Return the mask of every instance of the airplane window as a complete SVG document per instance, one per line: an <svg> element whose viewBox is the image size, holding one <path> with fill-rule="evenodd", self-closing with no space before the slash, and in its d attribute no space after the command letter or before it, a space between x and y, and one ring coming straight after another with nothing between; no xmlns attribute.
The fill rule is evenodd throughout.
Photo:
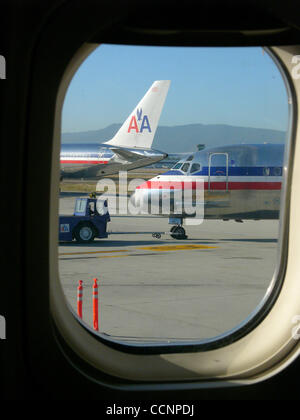
<svg viewBox="0 0 300 420"><path fill-rule="evenodd" d="M193 163L190 171L192 173L199 171L200 171L201 166L199 166L201 165L197 163Z"/></svg>
<svg viewBox="0 0 300 420"><path fill-rule="evenodd" d="M178 163L171 169L179 169L182 165L182 163Z"/></svg>
<svg viewBox="0 0 300 420"><path fill-rule="evenodd" d="M79 281L83 281L83 322L93 328L92 288L95 277L99 280L99 332L115 340L129 343L196 342L215 339L236 329L254 313L264 300L277 269L282 184L285 174L283 170L289 118L289 104L284 81L271 55L263 48L200 48L123 46L102 44L82 63L70 84L65 99L62 116L62 158L60 164L59 226L59 266L60 280L70 307L77 314L76 292ZM90 202L102 209L92 220L88 215L73 216L75 207L85 211Z"/></svg>
<svg viewBox="0 0 300 420"><path fill-rule="evenodd" d="M280 167L275 167L274 170L274 175L277 176L282 176L282 168Z"/></svg>
<svg viewBox="0 0 300 420"><path fill-rule="evenodd" d="M190 165L191 164L186 163L182 166L181 170L184 172L188 172Z"/></svg>

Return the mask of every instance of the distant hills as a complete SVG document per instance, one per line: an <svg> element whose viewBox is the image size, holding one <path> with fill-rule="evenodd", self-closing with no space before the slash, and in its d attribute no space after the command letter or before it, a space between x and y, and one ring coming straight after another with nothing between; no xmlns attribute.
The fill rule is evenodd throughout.
<svg viewBox="0 0 300 420"><path fill-rule="evenodd" d="M255 143L284 143L286 134L284 131L268 129L221 125L188 124L190 125L168 126L158 126L153 143L153 148L169 153L178 153L191 152L196 150L198 144L205 144L207 148L226 144ZM121 126L121 124L112 124L105 128L97 130L91 131L71 133L62 133L62 143L101 143L112 138Z"/></svg>

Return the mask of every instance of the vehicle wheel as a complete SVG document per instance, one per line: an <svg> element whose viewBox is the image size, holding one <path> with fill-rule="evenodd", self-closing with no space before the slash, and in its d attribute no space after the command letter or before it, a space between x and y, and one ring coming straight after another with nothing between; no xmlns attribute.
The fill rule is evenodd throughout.
<svg viewBox="0 0 300 420"><path fill-rule="evenodd" d="M173 226L173 228L171 230L171 237L178 240L187 239L186 233L184 228L180 226Z"/></svg>
<svg viewBox="0 0 300 420"><path fill-rule="evenodd" d="M95 237L95 233L92 225L88 223L82 223L76 227L74 233L75 238L78 242L82 243L86 243L91 242L93 241Z"/></svg>

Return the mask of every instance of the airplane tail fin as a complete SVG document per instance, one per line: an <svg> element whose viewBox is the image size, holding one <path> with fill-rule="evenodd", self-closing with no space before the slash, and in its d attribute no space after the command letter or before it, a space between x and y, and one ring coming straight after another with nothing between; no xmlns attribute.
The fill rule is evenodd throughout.
<svg viewBox="0 0 300 420"><path fill-rule="evenodd" d="M105 143L105 144L116 146L130 148L151 148L162 110L168 91L170 84L170 80L163 80L161 81L155 81L147 92L113 138Z"/></svg>

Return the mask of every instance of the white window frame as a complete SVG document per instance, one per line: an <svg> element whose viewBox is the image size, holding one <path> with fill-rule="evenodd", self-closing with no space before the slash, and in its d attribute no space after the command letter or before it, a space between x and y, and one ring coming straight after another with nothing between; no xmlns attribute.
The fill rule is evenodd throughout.
<svg viewBox="0 0 300 420"><path fill-rule="evenodd" d="M300 350L299 340L295 339L292 333L296 316L300 315L300 260L299 256L300 242L300 219L298 215L300 203L300 128L297 124L297 105L300 95L300 80L292 77L294 65L293 57L300 54L300 46L273 48L266 49L280 68L286 81L290 111L289 137L291 137L286 154L289 164L284 170L283 195L281 212L279 265L265 297L258 308L240 325L233 330L217 338L199 343L200 349L187 343L185 347L181 345L171 345L163 348L151 346L151 351L147 351L148 346L116 342L96 335L89 326L83 324L70 309L66 301L59 277L57 240L58 212L59 156L62 108L66 91L74 74L81 63L98 45L88 43L79 50L67 69L61 84L57 100L54 134L54 144L51 179L50 256L50 301L51 313L57 328L74 352L86 362L100 371L116 377L133 381L152 382L152 389L157 384L167 381L187 382L192 381L202 382L204 387L223 386L230 384L249 384L265 379L280 371L298 357ZM271 306L263 310L265 303L278 287ZM190 382L190 386L194 387L195 383ZM253 326L255 318L257 325Z"/></svg>

